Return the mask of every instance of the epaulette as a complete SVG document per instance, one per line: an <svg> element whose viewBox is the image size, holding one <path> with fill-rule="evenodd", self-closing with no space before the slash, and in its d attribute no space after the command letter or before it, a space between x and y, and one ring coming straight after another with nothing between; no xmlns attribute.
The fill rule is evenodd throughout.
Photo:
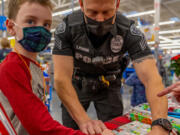
<svg viewBox="0 0 180 135"><path fill-rule="evenodd" d="M134 21L129 19L123 15L119 12L117 12L116 17L116 22L117 26L118 26L124 29L130 29L130 26L135 23Z"/></svg>
<svg viewBox="0 0 180 135"><path fill-rule="evenodd" d="M77 10L79 11L76 11L69 15L67 17L68 24L70 27L73 26L79 25L84 23L84 21L83 12L81 10Z"/></svg>

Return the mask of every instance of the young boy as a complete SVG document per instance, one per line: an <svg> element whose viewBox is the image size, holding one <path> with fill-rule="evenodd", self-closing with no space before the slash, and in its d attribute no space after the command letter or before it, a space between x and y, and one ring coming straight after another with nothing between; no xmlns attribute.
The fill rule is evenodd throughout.
<svg viewBox="0 0 180 135"><path fill-rule="evenodd" d="M52 8L50 0L9 0L8 12L8 19L6 23L8 31L12 36L15 36L16 42L14 50L12 51L0 65L0 103L4 106L7 113L18 135L82 135L84 134L79 131L76 131L72 129L63 126L54 120L53 120L44 104L45 100L45 94L43 77L43 73L40 67L36 62L36 57L39 51L44 50L51 40L51 36L50 29L52 22Z"/></svg>

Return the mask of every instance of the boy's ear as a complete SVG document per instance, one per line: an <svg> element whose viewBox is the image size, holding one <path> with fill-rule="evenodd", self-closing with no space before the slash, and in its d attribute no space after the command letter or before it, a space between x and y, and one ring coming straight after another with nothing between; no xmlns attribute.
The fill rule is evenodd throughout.
<svg viewBox="0 0 180 135"><path fill-rule="evenodd" d="M15 25L13 21L9 19L6 20L6 25L8 33L13 36L15 36L16 33L15 32L14 27Z"/></svg>

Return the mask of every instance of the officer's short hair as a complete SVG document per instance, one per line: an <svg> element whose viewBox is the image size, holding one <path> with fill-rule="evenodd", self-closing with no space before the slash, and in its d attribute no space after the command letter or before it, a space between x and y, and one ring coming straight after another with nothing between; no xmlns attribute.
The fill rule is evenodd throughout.
<svg viewBox="0 0 180 135"><path fill-rule="evenodd" d="M26 2L35 3L37 3L43 6L47 6L50 7L51 11L52 10L52 6L53 8L51 1L49 0L9 0L8 7L8 18L11 19L15 20L18 12L20 8L21 5Z"/></svg>

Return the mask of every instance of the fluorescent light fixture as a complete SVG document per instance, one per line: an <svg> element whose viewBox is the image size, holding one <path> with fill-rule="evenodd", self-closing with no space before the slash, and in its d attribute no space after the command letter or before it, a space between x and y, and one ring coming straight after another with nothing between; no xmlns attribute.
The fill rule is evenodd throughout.
<svg viewBox="0 0 180 135"><path fill-rule="evenodd" d="M173 24L177 22L175 21L167 21L163 22L160 22L159 24L160 26L164 25Z"/></svg>
<svg viewBox="0 0 180 135"><path fill-rule="evenodd" d="M8 40L15 39L15 37L8 37Z"/></svg>
<svg viewBox="0 0 180 135"><path fill-rule="evenodd" d="M160 48L165 49L180 49L180 46L160 46Z"/></svg>
<svg viewBox="0 0 180 135"><path fill-rule="evenodd" d="M177 54L180 53L180 49L175 49L177 50L171 50L173 54Z"/></svg>
<svg viewBox="0 0 180 135"><path fill-rule="evenodd" d="M170 41L160 41L161 44L170 43L179 42L178 40L174 40ZM148 45L152 45L156 43L153 41L150 42L148 42ZM180 44L180 43L179 43L179 44Z"/></svg>
<svg viewBox="0 0 180 135"><path fill-rule="evenodd" d="M160 26L165 25L173 24L177 22L175 21L163 21L165 22L160 22L159 24ZM137 28L140 28L141 26L137 26ZM152 25L155 26L155 24ZM144 26L142 26L142 27L143 27Z"/></svg>
<svg viewBox="0 0 180 135"><path fill-rule="evenodd" d="M177 30L171 30L165 31L161 31L158 33L162 35L165 34L169 34L176 33L180 33L180 29L175 29Z"/></svg>
<svg viewBox="0 0 180 135"><path fill-rule="evenodd" d="M172 40L168 38L161 36L159 36L159 39L163 39L161 40L172 42Z"/></svg>
<svg viewBox="0 0 180 135"><path fill-rule="evenodd" d="M52 16L55 17L53 16L64 15L70 13L74 12L73 11L73 9L69 9L67 10L61 11L53 13ZM76 7L75 6L74 11L81 9L80 8L80 6Z"/></svg>
<svg viewBox="0 0 180 135"><path fill-rule="evenodd" d="M167 44L159 44L159 46L179 46L180 48L180 43L171 43Z"/></svg>
<svg viewBox="0 0 180 135"><path fill-rule="evenodd" d="M155 14L155 10L149 10L151 11L147 11L134 14L130 15L125 16L128 18L135 17L137 17L151 14Z"/></svg>

